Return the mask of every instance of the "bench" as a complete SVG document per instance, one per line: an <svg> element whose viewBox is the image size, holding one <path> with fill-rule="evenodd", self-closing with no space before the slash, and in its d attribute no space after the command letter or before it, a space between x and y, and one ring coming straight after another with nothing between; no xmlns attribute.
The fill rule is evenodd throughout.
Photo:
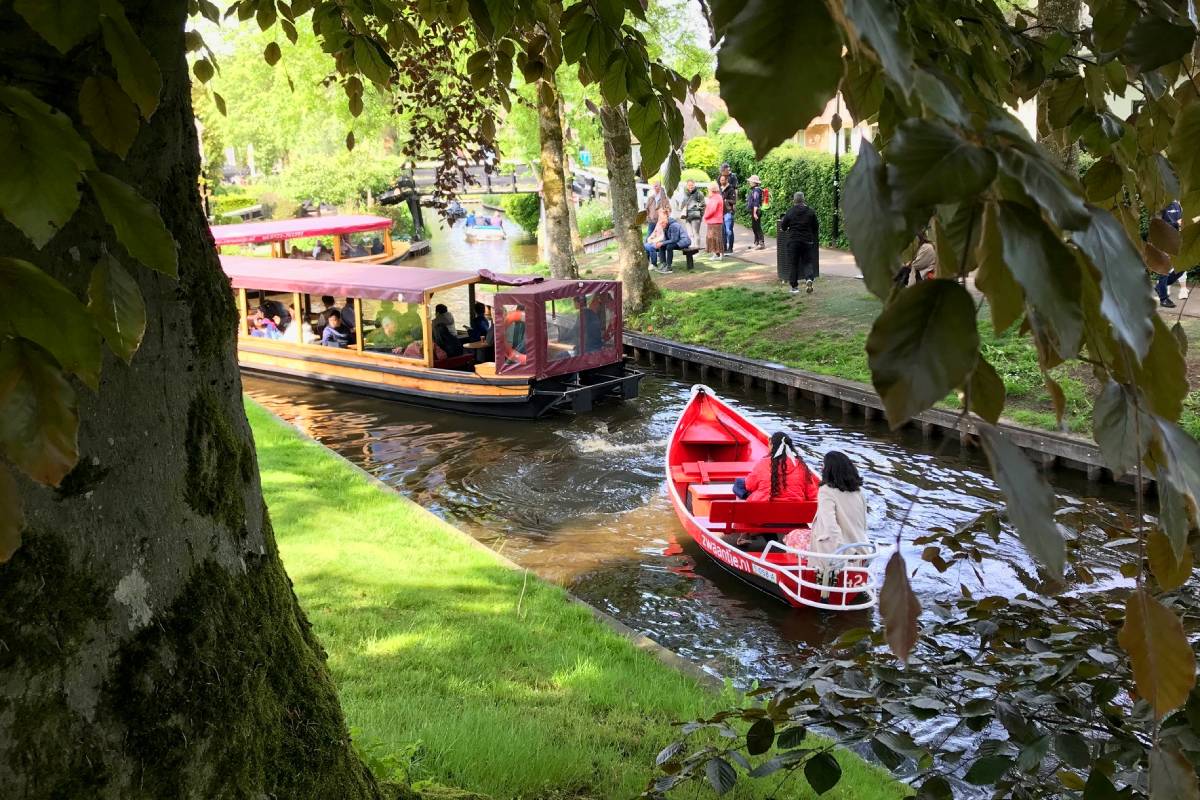
<svg viewBox="0 0 1200 800"><path fill-rule="evenodd" d="M435 368L449 370L456 370L473 367L475 364L475 357L474 353L465 353L458 356L448 357L445 359L435 360L434 365Z"/></svg>
<svg viewBox="0 0 1200 800"><path fill-rule="evenodd" d="M731 483L714 483L708 484L692 483L688 488L691 512L695 515L703 516L708 514L712 502L720 500L731 500L735 498Z"/></svg>
<svg viewBox="0 0 1200 800"><path fill-rule="evenodd" d="M683 444L704 445L719 445L742 444L746 442L745 437L728 428L716 422L703 421L690 424L679 439Z"/></svg>
<svg viewBox="0 0 1200 800"><path fill-rule="evenodd" d="M725 482L746 476L754 466L754 462L729 462L707 461L705 462L686 462L672 467L672 477L673 481L684 484Z"/></svg>
<svg viewBox="0 0 1200 800"><path fill-rule="evenodd" d="M708 527L722 526L725 532L746 532L779 533L811 523L815 516L818 504L814 501L764 501L760 502L729 500L713 500L709 508Z"/></svg>
<svg viewBox="0 0 1200 800"><path fill-rule="evenodd" d="M702 249L694 246L692 247L684 248L679 251L685 256L686 262L686 269L690 270L694 269L694 256Z"/></svg>

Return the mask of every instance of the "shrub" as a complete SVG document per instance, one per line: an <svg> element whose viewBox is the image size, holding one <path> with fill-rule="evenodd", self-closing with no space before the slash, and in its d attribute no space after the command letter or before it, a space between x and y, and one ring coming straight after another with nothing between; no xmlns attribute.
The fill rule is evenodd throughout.
<svg viewBox="0 0 1200 800"><path fill-rule="evenodd" d="M411 236L413 232L413 221L406 203L385 206L376 204L369 209L370 213L390 218L393 222L392 236Z"/></svg>
<svg viewBox="0 0 1200 800"><path fill-rule="evenodd" d="M237 192L215 193L210 198L211 213L215 216L225 215L229 212L259 203L258 197L245 191L235 191Z"/></svg>
<svg viewBox="0 0 1200 800"><path fill-rule="evenodd" d="M507 195L504 199L503 207L515 224L521 227L532 237L536 237L540 213L540 197L533 193Z"/></svg>
<svg viewBox="0 0 1200 800"><path fill-rule="evenodd" d="M293 159L274 184L279 195L305 200L311 200L343 206L355 205L364 201L369 191L376 196L390 187L402 170L403 159L397 156L357 150L341 152L334 156L312 156Z"/></svg>
<svg viewBox="0 0 1200 800"><path fill-rule="evenodd" d="M712 178L705 170L696 168L688 168L681 171L680 184L684 184L688 180L694 180L697 186L704 187L711 182Z"/></svg>
<svg viewBox="0 0 1200 800"><path fill-rule="evenodd" d="M614 224L610 205L593 200L583 203L578 209L576 214L580 235L585 238L612 229Z"/></svg>
<svg viewBox="0 0 1200 800"><path fill-rule="evenodd" d="M834 158L832 154L808 149L789 143L772 150L765 158L758 161L748 140L742 133L720 136L721 162L728 162L739 178L739 202L736 213L738 221L748 226L750 221L744 202L747 189L746 179L752 174L758 174L771 195L771 205L763 212L763 226L766 233L776 235L778 220L790 206L792 194L798 191L804 192L808 204L815 212L820 224L821 243L826 246L849 248L845 236L844 216L838 241L832 240ZM854 162L854 156L841 156L841 183L844 188L846 178Z"/></svg>
<svg viewBox="0 0 1200 800"><path fill-rule="evenodd" d="M686 168L703 171L710 179L716 176L720 163L720 154L717 143L710 136L702 136L691 139L685 144L683 152L684 164Z"/></svg>

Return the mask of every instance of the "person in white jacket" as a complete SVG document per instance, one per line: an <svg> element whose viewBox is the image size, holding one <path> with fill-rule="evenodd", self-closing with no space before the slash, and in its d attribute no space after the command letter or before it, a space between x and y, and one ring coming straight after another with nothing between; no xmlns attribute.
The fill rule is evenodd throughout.
<svg viewBox="0 0 1200 800"><path fill-rule="evenodd" d="M817 553L833 553L846 544L871 544L867 533L866 508L862 490L863 481L855 466L845 454L839 451L829 451L824 458L822 473L822 482L817 494L818 507L812 525L808 550ZM831 566L838 568L842 563L826 564L822 560L810 559L820 574L824 572Z"/></svg>

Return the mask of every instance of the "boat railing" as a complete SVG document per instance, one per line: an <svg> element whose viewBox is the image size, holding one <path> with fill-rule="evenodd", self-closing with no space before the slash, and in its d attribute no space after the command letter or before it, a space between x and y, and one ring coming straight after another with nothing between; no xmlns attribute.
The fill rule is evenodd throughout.
<svg viewBox="0 0 1200 800"><path fill-rule="evenodd" d="M839 611L862 610L876 606L878 586L869 568L871 563L884 553L873 543L850 543L840 546L832 554L791 547L772 539L763 549L760 557L763 563L785 574L795 582L795 589L783 582L778 583L779 588L798 603L812 607ZM796 565L784 565L768 562L767 557L773 552L797 556ZM851 598L860 594L865 595L865 599L855 603L849 602ZM815 600L805 595L805 589L817 594L820 599ZM830 602L829 597L837 595L838 602ZM805 576L806 571L817 580Z"/></svg>

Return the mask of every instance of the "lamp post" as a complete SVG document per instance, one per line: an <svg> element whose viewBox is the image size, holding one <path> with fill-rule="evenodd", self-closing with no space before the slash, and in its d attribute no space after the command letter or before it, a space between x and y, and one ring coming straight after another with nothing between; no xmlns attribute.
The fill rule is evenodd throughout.
<svg viewBox="0 0 1200 800"><path fill-rule="evenodd" d="M839 238L840 230L840 157L842 120L840 116L840 93L837 97L837 104L835 112L831 120L831 127L834 133L834 165L832 239L835 245Z"/></svg>

